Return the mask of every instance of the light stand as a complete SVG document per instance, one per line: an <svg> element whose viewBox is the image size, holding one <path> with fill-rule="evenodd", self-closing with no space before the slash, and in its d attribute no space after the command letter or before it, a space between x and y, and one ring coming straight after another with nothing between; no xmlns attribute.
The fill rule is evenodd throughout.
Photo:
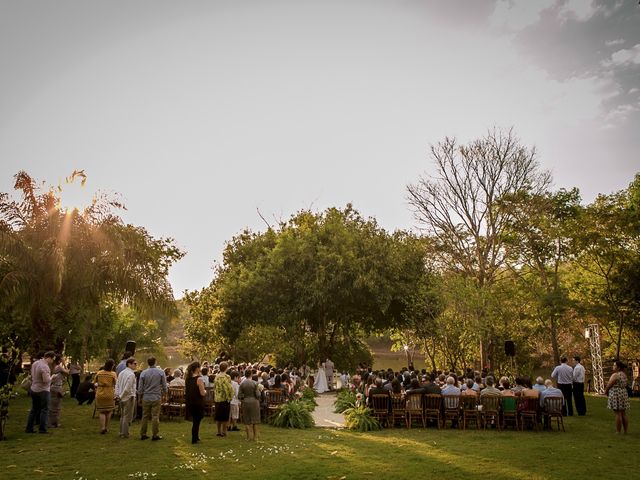
<svg viewBox="0 0 640 480"><path fill-rule="evenodd" d="M605 389L604 386L604 381L600 341L599 328L598 324L590 324L585 331L585 338L589 340L592 363L593 386L597 394L604 394Z"/></svg>

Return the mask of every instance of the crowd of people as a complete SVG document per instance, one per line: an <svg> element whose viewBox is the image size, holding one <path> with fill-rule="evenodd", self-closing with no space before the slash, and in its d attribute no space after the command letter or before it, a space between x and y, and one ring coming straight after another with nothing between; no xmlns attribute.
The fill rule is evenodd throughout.
<svg viewBox="0 0 640 480"><path fill-rule="evenodd" d="M467 370L463 373L448 371L429 372L406 367L399 371L374 371L370 368L360 368L352 375L345 371L334 377L334 366L330 359L318 364L313 372L308 366L277 368L270 365L242 363L235 364L223 354L213 362L192 362L184 369L161 369L153 356L146 359L147 367L143 369L131 352L125 352L119 364L109 358L96 374L87 374L80 382L80 368L74 364L65 365L62 355L46 351L31 367L31 383L28 390L33 404L27 420L26 432L34 433L36 424L40 433L47 433L49 427L59 427L65 378L71 377L71 394L80 405L94 402L100 421L100 434L108 434L111 418L117 405L120 411L119 436L129 439L131 422L140 414L140 439L161 440L160 431L161 404L170 387L183 387L186 410L192 421L191 439L193 444L200 442L199 427L205 413L207 393L212 393L218 437L225 437L229 431L238 431L240 417L245 426L247 440L256 440L267 391L276 390L287 399L294 398L302 388L313 388L319 393L339 388L348 388L358 393L368 403L374 394L409 394L475 395L479 398L488 395L530 397L538 399L540 407L544 408L546 396L564 397L563 415L573 415L573 402L580 417L586 414L586 402L584 396L585 369L577 355L572 367L564 356L547 380L539 376L535 381L517 376L512 383L506 375L496 380L492 372ZM616 413L616 431L626 433L628 428L626 413L629 406L626 384L625 365L617 360L606 388L609 408ZM151 422L151 436L147 435Z"/></svg>

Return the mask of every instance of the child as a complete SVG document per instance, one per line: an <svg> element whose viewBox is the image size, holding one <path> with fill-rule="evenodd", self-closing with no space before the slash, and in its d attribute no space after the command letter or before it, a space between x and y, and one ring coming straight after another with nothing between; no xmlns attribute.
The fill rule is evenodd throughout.
<svg viewBox="0 0 640 480"><path fill-rule="evenodd" d="M233 431L239 431L237 424L239 418L240 400L238 399L239 385L238 381L239 373L236 371L231 371L230 374L233 391L234 393L233 398L230 403L230 422L228 430Z"/></svg>

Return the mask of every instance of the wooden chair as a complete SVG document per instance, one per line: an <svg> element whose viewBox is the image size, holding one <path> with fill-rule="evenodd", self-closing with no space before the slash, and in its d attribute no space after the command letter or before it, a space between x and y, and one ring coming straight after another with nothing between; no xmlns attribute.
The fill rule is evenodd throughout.
<svg viewBox="0 0 640 480"><path fill-rule="evenodd" d="M518 420L517 403L517 399L514 395L513 397L507 396L503 396L501 399L502 427L504 429L506 429L508 423L514 426L517 431L518 428Z"/></svg>
<svg viewBox="0 0 640 480"><path fill-rule="evenodd" d="M286 402L286 398L283 389L270 389L265 391L266 403L266 410L265 414L266 418L268 418L275 413L278 409L280 405Z"/></svg>
<svg viewBox="0 0 640 480"><path fill-rule="evenodd" d="M480 412L478 409L478 395L461 395L463 421L462 426L463 430L466 430L467 424L472 421L474 421L477 429L480 429L481 421L481 417Z"/></svg>
<svg viewBox="0 0 640 480"><path fill-rule="evenodd" d="M460 396L452 395L443 395L442 398L444 410L444 425L446 429L447 420L451 420L451 426L453 429L456 425L460 429Z"/></svg>
<svg viewBox="0 0 640 480"><path fill-rule="evenodd" d="M557 427L559 432L561 426L564 433L565 430L562 413L564 398L559 396L557 397L548 397L544 398L544 413L545 425L548 425L551 430L553 430L552 425L552 419L555 418L557 422Z"/></svg>
<svg viewBox="0 0 640 480"><path fill-rule="evenodd" d="M390 396L387 394L375 394L371 396L371 403L370 407L372 408L374 417L377 418L381 425L389 425Z"/></svg>
<svg viewBox="0 0 640 480"><path fill-rule="evenodd" d="M167 395L167 401L164 405L164 414L170 419L173 417L180 417L184 418L186 414L185 387L181 386L177 386L175 387L169 387Z"/></svg>
<svg viewBox="0 0 640 480"><path fill-rule="evenodd" d="M524 431L525 424L530 422L533 428L537 431L539 431L539 412L538 408L539 402L538 398L521 396L519 399L518 410L520 418L520 429Z"/></svg>
<svg viewBox="0 0 640 480"><path fill-rule="evenodd" d="M480 395L481 414L482 422L485 430L489 424L493 424L500 431L500 420L499 413L501 396L497 395L486 395L484 396Z"/></svg>
<svg viewBox="0 0 640 480"><path fill-rule="evenodd" d="M407 425L411 429L414 419L421 420L423 428L426 428L425 413L423 406L423 396L421 393L417 393L411 394L411 393L406 396L406 403Z"/></svg>
<svg viewBox="0 0 640 480"><path fill-rule="evenodd" d="M210 417L212 423L214 420L215 407L214 396L214 387L205 387L206 393L204 399L204 415Z"/></svg>
<svg viewBox="0 0 640 480"><path fill-rule="evenodd" d="M424 415L427 422L430 420L435 420L438 429L440 429L443 418L442 417L442 396L439 394L426 394L423 401L424 403Z"/></svg>
<svg viewBox="0 0 640 480"><path fill-rule="evenodd" d="M401 427L403 424L407 425L407 415L406 402L405 398L403 394L397 394L391 393L391 416L390 418L391 422L391 426L395 427L397 421L400 421Z"/></svg>

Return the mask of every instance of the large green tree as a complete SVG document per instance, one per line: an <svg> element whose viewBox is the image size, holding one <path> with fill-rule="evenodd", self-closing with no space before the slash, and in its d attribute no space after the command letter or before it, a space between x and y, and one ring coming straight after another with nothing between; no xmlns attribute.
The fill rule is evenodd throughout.
<svg viewBox="0 0 640 480"><path fill-rule="evenodd" d="M340 365L351 364L362 351L361 336L403 323L409 297L426 272L423 247L415 237L401 232L390 234L381 229L374 220L362 218L350 205L343 210L331 208L321 213L302 211L274 229L261 233L245 232L229 241L223 257L223 262L209 288L195 296L193 311L198 318L203 318L202 304L209 305L204 316L232 344L245 335L254 325L267 325L281 329L281 336L273 339L273 345L284 342L291 347L290 358L280 360L315 361L331 356Z"/></svg>

